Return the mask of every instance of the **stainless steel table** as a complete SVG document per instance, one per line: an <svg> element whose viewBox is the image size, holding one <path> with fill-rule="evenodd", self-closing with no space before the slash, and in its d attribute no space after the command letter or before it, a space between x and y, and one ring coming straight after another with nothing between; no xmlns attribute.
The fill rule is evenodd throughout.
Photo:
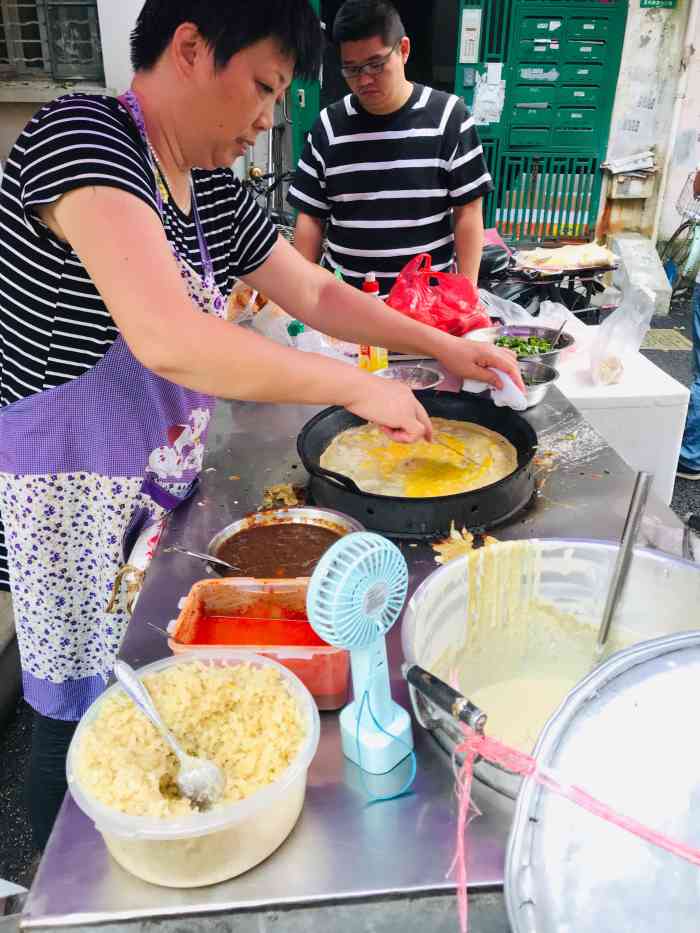
<svg viewBox="0 0 700 933"><path fill-rule="evenodd" d="M455 842L455 801L449 760L429 736L415 728L418 773L413 793L397 800L369 805L366 784L373 793L386 793L401 786L406 770L384 777L365 776L341 755L337 714L323 713L320 748L310 770L307 799L299 824L281 848L264 863L233 881L203 889L175 890L151 886L130 876L111 860L97 832L68 796L64 805L25 907L24 929L97 928L112 933L150 929L156 917L159 930L265 930L277 919L284 932L324 930L455 930L454 883L447 877ZM305 480L294 445L299 428L315 412L307 408L228 403L219 405L210 435L208 456L200 492L188 506L173 516L151 568L121 654L137 667L168 654L165 638L146 624L164 627L177 613L177 601L202 574L202 567L189 558L166 552L169 543L181 543L203 551L214 532L260 504L264 487L272 483ZM500 538L547 536L619 539L634 479L633 473L556 389L527 416L540 436L540 495L531 510L497 533ZM510 823L510 803L478 785L474 796L482 815L469 826L470 890L475 894L472 931L497 931L507 928L501 900L490 893L502 888L505 845ZM411 570L413 588L436 566L428 545L401 545ZM397 625L389 637L389 658L396 699L408 705L405 687L399 676L400 633ZM674 533L680 524L667 507L652 499L647 510L655 524Z"/></svg>

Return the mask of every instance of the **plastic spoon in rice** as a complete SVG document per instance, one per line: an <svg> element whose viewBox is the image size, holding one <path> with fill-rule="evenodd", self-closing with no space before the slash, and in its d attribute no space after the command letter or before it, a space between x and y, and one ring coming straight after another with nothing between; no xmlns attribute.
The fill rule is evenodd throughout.
<svg viewBox="0 0 700 933"><path fill-rule="evenodd" d="M125 661L117 660L114 667L115 676L127 694L152 723L159 732L175 754L180 764L180 769L176 781L180 793L194 804L200 810L208 809L220 799L224 788L224 777L218 766L209 760L189 755L184 752L159 715L147 690L134 670Z"/></svg>

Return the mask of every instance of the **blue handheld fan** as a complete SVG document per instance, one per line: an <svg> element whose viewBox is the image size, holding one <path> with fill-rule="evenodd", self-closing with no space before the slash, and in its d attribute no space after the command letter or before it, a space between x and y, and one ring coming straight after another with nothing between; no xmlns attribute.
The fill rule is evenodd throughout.
<svg viewBox="0 0 700 933"><path fill-rule="evenodd" d="M354 699L340 714L342 746L345 755L369 773L382 774L391 770L412 751L413 745L410 717L391 697L385 636L400 614L407 593L408 573L404 557L394 544L377 534L361 532L345 535L323 555L312 576L307 595L307 612L310 623L316 633L329 644L350 650Z"/></svg>

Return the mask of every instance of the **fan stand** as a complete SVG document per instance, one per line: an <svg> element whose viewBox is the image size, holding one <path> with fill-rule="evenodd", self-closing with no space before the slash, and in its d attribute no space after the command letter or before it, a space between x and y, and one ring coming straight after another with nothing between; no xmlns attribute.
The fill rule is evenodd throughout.
<svg viewBox="0 0 700 933"><path fill-rule="evenodd" d="M354 649L352 669L354 700L339 713L343 754L369 774L384 774L390 771L413 751L413 742L411 720L408 712L392 699L389 684L385 638L381 637L363 649ZM382 732L375 726L371 713L381 726ZM361 712L361 720L358 727L358 718Z"/></svg>
<svg viewBox="0 0 700 933"><path fill-rule="evenodd" d="M405 559L394 544L375 534L359 532L344 536L326 551L312 574L307 594L307 613L312 628L327 643L350 651L354 699L340 714L341 743L344 755L366 772L379 775L388 773L414 750L410 714L392 700L385 636L397 619L404 604L408 585L408 573Z"/></svg>

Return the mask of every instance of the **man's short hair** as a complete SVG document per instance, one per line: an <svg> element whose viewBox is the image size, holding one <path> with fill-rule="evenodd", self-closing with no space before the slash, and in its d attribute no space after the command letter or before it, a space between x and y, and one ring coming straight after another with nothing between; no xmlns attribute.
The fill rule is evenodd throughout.
<svg viewBox="0 0 700 933"><path fill-rule="evenodd" d="M403 23L396 8L387 0L347 0L339 9L334 21L332 33L333 41L337 44L380 36L387 47L392 47L406 35Z"/></svg>
<svg viewBox="0 0 700 933"><path fill-rule="evenodd" d="M231 0L146 0L131 36L131 60L135 71L152 69L170 43L178 27L184 23L193 23L213 51L216 69L223 69L235 54L259 41L269 38L277 40L283 53L295 59L295 76L310 81L318 76L322 45L322 34L318 18L308 0L255 0L249 3L236 3Z"/></svg>

